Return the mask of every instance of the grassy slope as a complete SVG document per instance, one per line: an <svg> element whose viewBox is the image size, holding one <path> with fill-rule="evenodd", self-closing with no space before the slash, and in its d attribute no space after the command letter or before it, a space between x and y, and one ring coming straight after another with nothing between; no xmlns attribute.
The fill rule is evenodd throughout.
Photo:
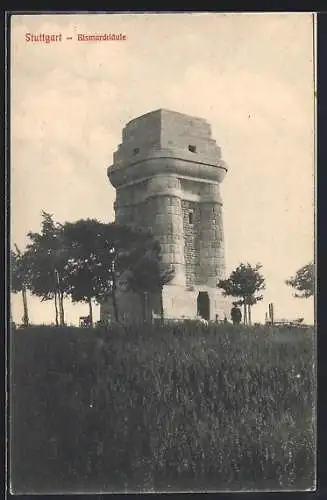
<svg viewBox="0 0 327 500"><path fill-rule="evenodd" d="M312 420L314 385L313 332L298 329L273 331L262 327L248 329L226 325L206 328L192 324L153 330L149 326L141 331L92 331L73 328L31 328L14 332L12 347L13 373L12 410L13 432L12 457L15 465L12 471L13 486L17 492L122 490L179 489L309 488L313 485L314 437Z"/></svg>

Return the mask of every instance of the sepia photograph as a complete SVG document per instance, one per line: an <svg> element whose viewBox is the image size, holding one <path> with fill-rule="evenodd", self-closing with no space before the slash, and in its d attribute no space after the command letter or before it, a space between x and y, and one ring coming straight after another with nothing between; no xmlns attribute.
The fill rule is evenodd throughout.
<svg viewBox="0 0 327 500"><path fill-rule="evenodd" d="M316 136L315 15L310 12L284 13L130 13L15 13L7 14L9 35L8 72L10 115L10 270L9 477L11 494L64 494L274 491L314 491L316 487L316 275L315 220Z"/></svg>

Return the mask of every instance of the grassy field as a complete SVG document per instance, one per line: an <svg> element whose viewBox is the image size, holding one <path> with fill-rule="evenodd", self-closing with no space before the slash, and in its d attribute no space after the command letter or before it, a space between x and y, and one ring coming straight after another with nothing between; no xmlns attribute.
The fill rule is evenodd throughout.
<svg viewBox="0 0 327 500"><path fill-rule="evenodd" d="M227 325L200 326L183 324L158 328L148 326L139 331L116 328L112 331L69 328L34 327L13 332L11 346L12 374L11 410L12 436L11 458L13 462L11 477L12 489L18 493L64 492L147 491L274 489L309 489L314 483L315 445L314 410L315 379L313 331L309 329L275 330L263 327L244 328Z"/></svg>

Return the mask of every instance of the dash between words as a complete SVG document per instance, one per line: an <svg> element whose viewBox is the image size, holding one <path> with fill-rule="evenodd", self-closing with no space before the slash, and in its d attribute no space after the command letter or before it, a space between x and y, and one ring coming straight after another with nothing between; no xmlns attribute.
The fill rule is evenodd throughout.
<svg viewBox="0 0 327 500"><path fill-rule="evenodd" d="M74 37L70 36L65 36L61 33L54 34L44 33L40 33L36 34L27 32L29 33L25 33L25 41L31 43L44 43L46 44L63 42L65 39L70 40L75 40L84 42L101 41L123 41L127 40L127 35L120 33L79 33L74 35Z"/></svg>

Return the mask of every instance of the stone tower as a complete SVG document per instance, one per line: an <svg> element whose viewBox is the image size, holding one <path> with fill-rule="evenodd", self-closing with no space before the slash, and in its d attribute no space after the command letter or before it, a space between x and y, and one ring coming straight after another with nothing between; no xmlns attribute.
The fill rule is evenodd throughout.
<svg viewBox="0 0 327 500"><path fill-rule="evenodd" d="M229 316L230 303L216 286L219 280L225 277L223 218L220 185L227 172L227 166L222 159L220 149L211 135L211 126L203 119L163 109L158 109L132 120L123 128L122 141L113 157L113 165L107 169L110 183L116 188L115 214L117 224L131 224L151 228L161 245L163 261L172 264L175 270L175 279L162 290L165 318L194 318L197 314L209 320L222 319ZM119 298L124 317L135 321L139 313L136 299L121 291ZM101 318L110 312L110 303L101 307ZM155 313L157 308L155 300L153 306Z"/></svg>

